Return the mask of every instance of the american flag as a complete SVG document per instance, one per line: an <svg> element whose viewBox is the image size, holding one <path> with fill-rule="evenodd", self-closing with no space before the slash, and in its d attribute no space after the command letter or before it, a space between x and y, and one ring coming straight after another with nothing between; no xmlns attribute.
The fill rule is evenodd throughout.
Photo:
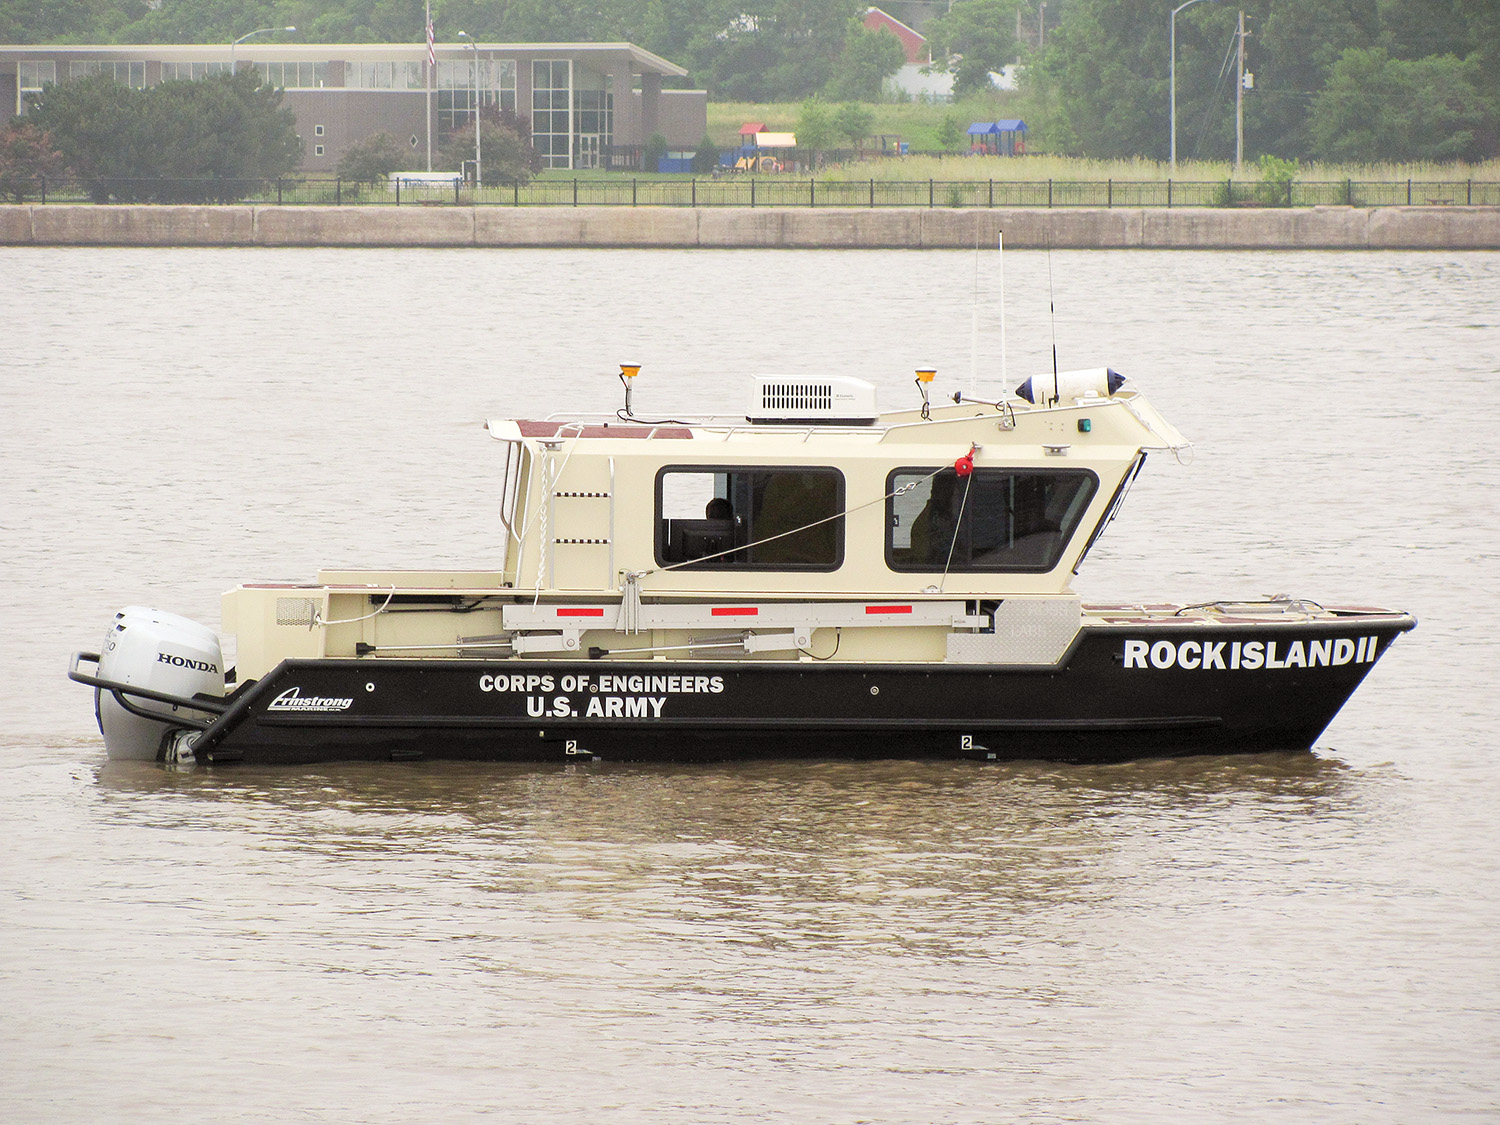
<svg viewBox="0 0 1500 1125"><path fill-rule="evenodd" d="M434 28L431 16L429 4L426 10L426 39L428 51L428 56L429 66L435 70L436 65L436 61L434 41Z"/></svg>

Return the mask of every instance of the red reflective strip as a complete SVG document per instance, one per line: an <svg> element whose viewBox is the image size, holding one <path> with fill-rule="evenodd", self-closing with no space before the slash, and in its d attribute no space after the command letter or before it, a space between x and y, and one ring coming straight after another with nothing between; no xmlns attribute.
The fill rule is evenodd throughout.
<svg viewBox="0 0 1500 1125"><path fill-rule="evenodd" d="M758 615L758 607L715 607L710 610L711 616L753 616Z"/></svg>
<svg viewBox="0 0 1500 1125"><path fill-rule="evenodd" d="M867 605L864 610L868 614L908 614L912 612L912 606L908 605L892 606L873 606Z"/></svg>
<svg viewBox="0 0 1500 1125"><path fill-rule="evenodd" d="M567 616L600 617L604 617L604 610L601 606L594 608L557 608L556 615L560 617Z"/></svg>

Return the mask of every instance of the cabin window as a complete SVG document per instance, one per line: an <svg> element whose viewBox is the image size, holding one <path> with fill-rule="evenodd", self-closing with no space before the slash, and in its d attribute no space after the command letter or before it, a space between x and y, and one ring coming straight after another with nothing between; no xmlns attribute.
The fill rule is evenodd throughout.
<svg viewBox="0 0 1500 1125"><path fill-rule="evenodd" d="M656 558L659 565L684 564L682 570L835 570L842 564L844 545L844 477L836 469L817 467L689 467L666 467L656 475Z"/></svg>
<svg viewBox="0 0 1500 1125"><path fill-rule="evenodd" d="M960 478L951 466L936 473L930 468L898 468L887 477L887 494L886 508L886 560L894 571L1048 571L1055 567L1099 484L1096 475L1086 470L1024 470L976 468L968 478Z"/></svg>

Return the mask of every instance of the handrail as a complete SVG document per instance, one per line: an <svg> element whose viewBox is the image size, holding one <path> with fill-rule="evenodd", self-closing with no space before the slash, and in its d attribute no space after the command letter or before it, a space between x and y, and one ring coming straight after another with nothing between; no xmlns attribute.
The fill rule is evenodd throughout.
<svg viewBox="0 0 1500 1125"><path fill-rule="evenodd" d="M111 691L127 710L133 710L121 696L127 695L216 714L223 714L230 706L227 702L199 697L187 697L114 681L81 672L78 668L79 663L85 661L92 662L97 668L101 654L80 651L73 653L69 667L69 678L80 683ZM187 723L196 721L184 718L163 716L147 713L146 717L176 721Z"/></svg>
<svg viewBox="0 0 1500 1125"><path fill-rule="evenodd" d="M440 205L463 206L666 206L700 208L731 207L877 207L925 209L1215 207L1303 208L1327 205L1441 207L1500 205L1500 180L1314 180L1160 179L1123 180L995 179L847 180L728 174L720 176L538 179L480 185L403 183L397 188L357 183L334 176L297 176L274 179L100 177L81 179L51 177L12 178L5 194L16 203L141 202L366 206Z"/></svg>

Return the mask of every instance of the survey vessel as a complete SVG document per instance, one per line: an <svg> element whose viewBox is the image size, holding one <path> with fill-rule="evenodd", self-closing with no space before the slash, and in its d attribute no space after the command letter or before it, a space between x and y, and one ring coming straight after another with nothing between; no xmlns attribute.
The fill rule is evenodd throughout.
<svg viewBox="0 0 1500 1125"><path fill-rule="evenodd" d="M75 652L69 675L92 688L109 757L165 761L298 763L352 759L713 761L748 757L1045 759L1074 761L1309 748L1397 636L1416 625L1408 613L1282 596L1201 603L1083 603L1071 583L1152 453L1181 456L1190 445L1132 383L1108 368L1046 374L986 401L961 394L933 402L931 369L917 371L911 409L880 411L874 386L855 377L760 376L741 416L653 418L631 403L639 366L622 365L625 407L609 414L487 421L504 554L491 571L322 571L313 582L246 582L223 596L222 628L234 637L234 668L227 669L220 637L204 625L142 606L119 612L99 652Z"/></svg>

